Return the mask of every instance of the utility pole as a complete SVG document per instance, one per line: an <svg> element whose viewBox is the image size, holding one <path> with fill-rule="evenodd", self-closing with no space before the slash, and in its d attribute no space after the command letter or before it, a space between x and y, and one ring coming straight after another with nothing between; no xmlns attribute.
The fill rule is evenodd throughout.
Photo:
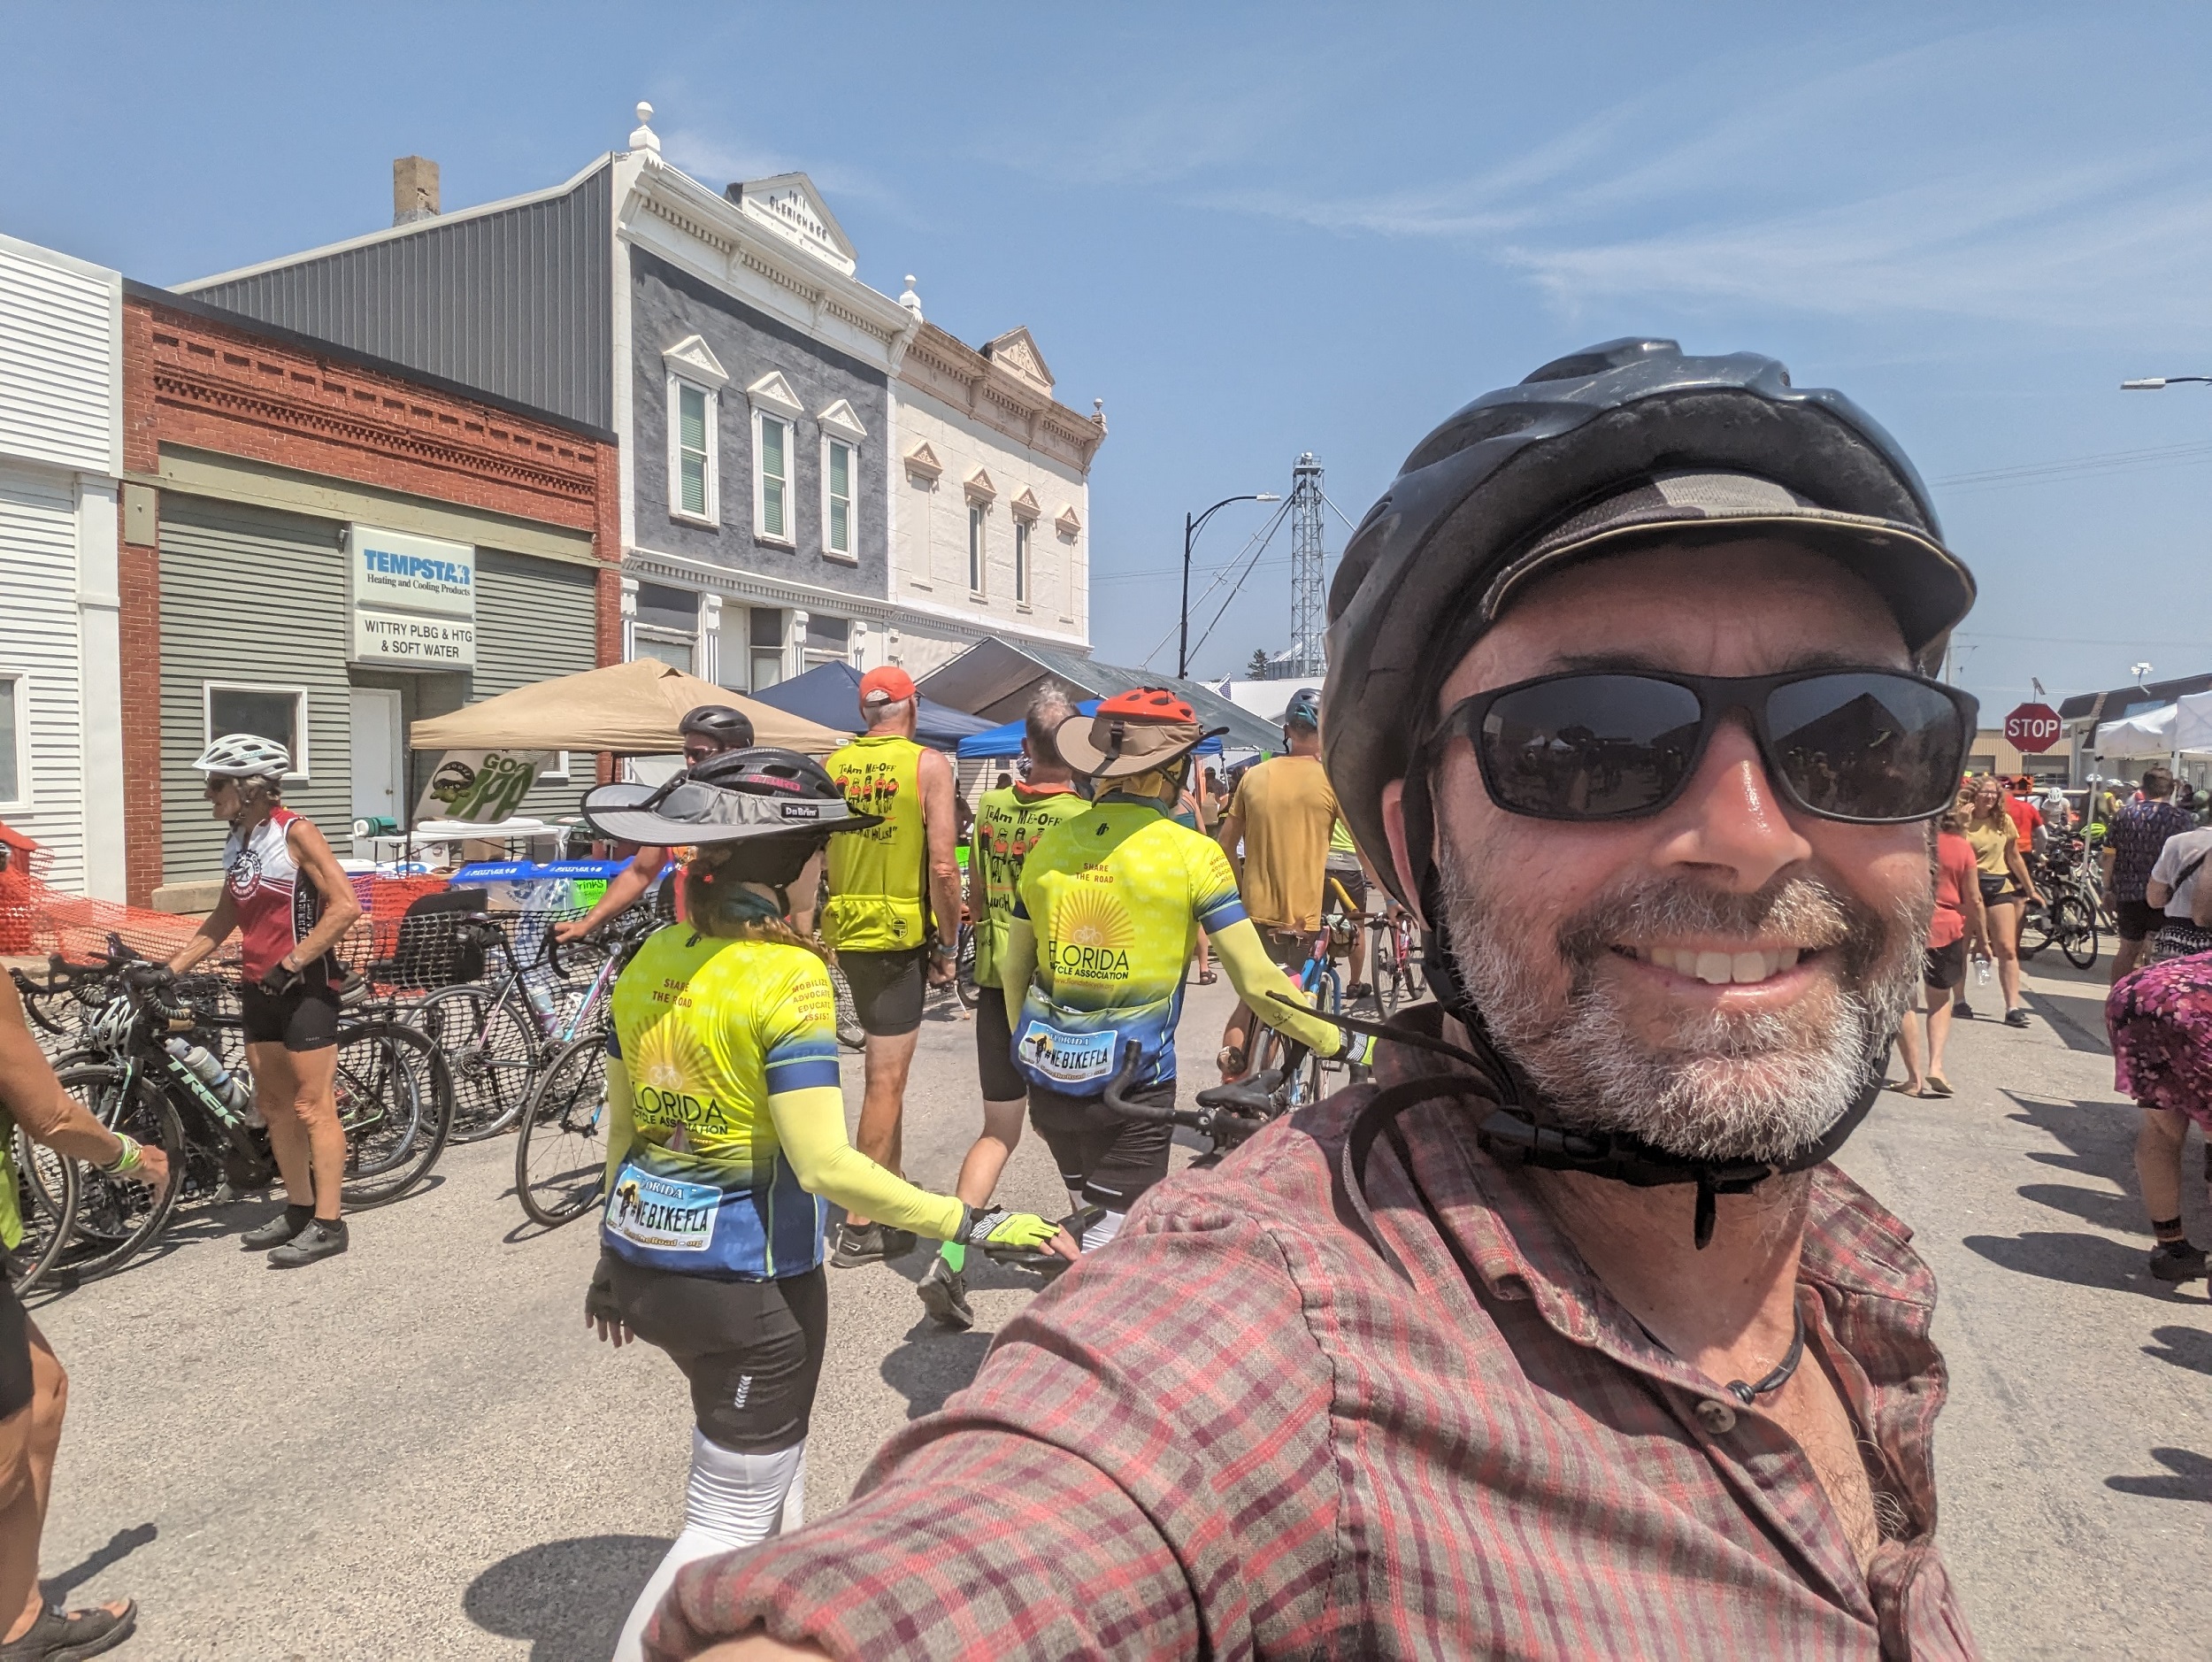
<svg viewBox="0 0 2212 1662"><path fill-rule="evenodd" d="M1291 638L1288 663L1294 677L1315 677L1325 673L1325 610L1324 573L1322 468L1311 452L1302 453L1294 467L1291 512L1293 533Z"/></svg>

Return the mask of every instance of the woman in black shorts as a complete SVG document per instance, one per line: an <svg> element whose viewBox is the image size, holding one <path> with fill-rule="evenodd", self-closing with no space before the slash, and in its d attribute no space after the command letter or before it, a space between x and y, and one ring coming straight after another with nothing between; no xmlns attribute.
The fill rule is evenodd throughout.
<svg viewBox="0 0 2212 1662"><path fill-rule="evenodd" d="M2023 1027L2029 1026L2029 1013L2020 1004L2020 970L2017 948L2025 905L2043 904L2022 856L2018 829L2005 806L2002 789L1994 778L1984 778L1975 786L1964 833L1976 855L1979 888L1986 914L1989 943L1996 962L2008 1025ZM1970 1014L1962 1001L1960 1014Z"/></svg>
<svg viewBox="0 0 2212 1662"><path fill-rule="evenodd" d="M248 1250L268 1250L273 1267L296 1267L347 1250L346 1228L338 1213L347 1149L334 1096L338 1018L336 943L361 914L361 905L319 829L281 804L282 782L291 765L285 746L255 735L234 735L215 741L197 759L212 812L228 822L223 893L201 929L169 963L181 973L214 953L234 929L241 934L242 1013L248 1062L288 1199L285 1212L241 1237Z"/></svg>

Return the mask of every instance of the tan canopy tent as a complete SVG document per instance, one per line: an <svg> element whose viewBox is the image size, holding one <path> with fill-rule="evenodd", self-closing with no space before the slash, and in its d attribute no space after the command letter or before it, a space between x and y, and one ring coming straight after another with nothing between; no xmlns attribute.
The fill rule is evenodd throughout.
<svg viewBox="0 0 2212 1662"><path fill-rule="evenodd" d="M822 756L848 742L850 736L711 684L657 659L642 658L534 684L411 725L410 742L416 750L492 750L603 751L637 756L675 754L681 749L677 723L692 708L709 704L733 706L753 721L757 743Z"/></svg>

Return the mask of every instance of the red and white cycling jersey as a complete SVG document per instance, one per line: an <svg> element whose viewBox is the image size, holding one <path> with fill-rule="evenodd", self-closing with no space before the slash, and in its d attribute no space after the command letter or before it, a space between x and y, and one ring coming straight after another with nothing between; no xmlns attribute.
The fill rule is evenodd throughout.
<svg viewBox="0 0 2212 1662"><path fill-rule="evenodd" d="M242 968L248 981L257 981L307 936L321 915L325 900L312 881L299 869L288 844L289 827L302 817L280 806L248 835L234 829L225 843L226 886L236 909L241 934Z"/></svg>

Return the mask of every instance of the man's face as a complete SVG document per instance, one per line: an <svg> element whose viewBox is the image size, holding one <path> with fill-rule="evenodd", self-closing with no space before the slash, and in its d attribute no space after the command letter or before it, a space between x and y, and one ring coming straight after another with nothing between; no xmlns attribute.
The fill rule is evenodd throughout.
<svg viewBox="0 0 2212 1662"><path fill-rule="evenodd" d="M1737 713L1717 728L1694 778L1675 803L1648 818L1592 825L1511 815L1491 802L1469 746L1453 744L1434 775L1442 907L1467 988L1499 1041L1567 1124L1628 1132L1686 1158L1772 1158L1817 1139L1847 1106L1913 996L1932 896L1928 826L1862 827L1815 819L1786 804L1767 774L1747 722ZM1756 542L1698 549L1656 549L1577 566L1537 583L1477 644L1446 683L1439 713L1479 690L1577 668L1643 668L1742 677L1826 666L1909 668L1900 630L1872 591L1837 565L1783 542ZM1395 786L1385 796L1394 843L1403 846Z"/></svg>

